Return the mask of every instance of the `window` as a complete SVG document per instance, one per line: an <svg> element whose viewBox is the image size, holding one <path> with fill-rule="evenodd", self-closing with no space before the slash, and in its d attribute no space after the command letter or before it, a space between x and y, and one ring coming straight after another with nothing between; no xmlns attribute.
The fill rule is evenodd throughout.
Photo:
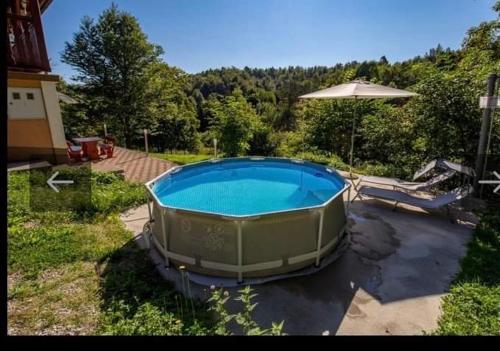
<svg viewBox="0 0 500 351"><path fill-rule="evenodd" d="M21 97L19 92L13 92L12 95L13 99L16 100L20 100Z"/></svg>
<svg viewBox="0 0 500 351"><path fill-rule="evenodd" d="M26 93L26 96L28 100L34 100L34 94L32 93Z"/></svg>

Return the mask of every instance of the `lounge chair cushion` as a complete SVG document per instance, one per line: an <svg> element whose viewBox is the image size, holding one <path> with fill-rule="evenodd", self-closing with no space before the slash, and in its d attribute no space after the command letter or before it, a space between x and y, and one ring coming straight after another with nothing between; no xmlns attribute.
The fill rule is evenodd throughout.
<svg viewBox="0 0 500 351"><path fill-rule="evenodd" d="M361 182L371 183L376 184L394 186L409 186L418 185L422 183L414 182L409 182L399 179L395 178L391 178L374 176L364 176L361 178Z"/></svg>
<svg viewBox="0 0 500 351"><path fill-rule="evenodd" d="M410 195L406 193L399 191L363 186L358 191L359 195L369 196L371 197L385 199L407 204L418 207L428 209L436 209L450 204L458 200L463 198L472 192L472 187L468 186L454 189L447 193L443 194L431 199L422 198Z"/></svg>
<svg viewBox="0 0 500 351"><path fill-rule="evenodd" d="M390 186L407 190L411 191L415 191L424 190L432 186L452 177L456 173L453 169L432 178L425 182L420 183L416 182L409 182L395 178L391 178L371 176L363 176L360 181L360 183L369 183Z"/></svg>

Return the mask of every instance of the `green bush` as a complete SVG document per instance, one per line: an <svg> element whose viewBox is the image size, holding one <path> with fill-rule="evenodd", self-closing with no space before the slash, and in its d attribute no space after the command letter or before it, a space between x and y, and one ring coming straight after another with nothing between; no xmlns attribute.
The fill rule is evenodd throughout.
<svg viewBox="0 0 500 351"><path fill-rule="evenodd" d="M262 329L253 318L252 313L258 303L252 303L253 298L258 295L253 293L253 289L248 285L238 291L240 295L233 300L242 302L242 311L234 314L229 313L226 308L226 304L230 298L229 293L221 288L216 290L215 286L211 286L212 294L209 301L212 305L209 309L216 313L216 323L212 332L214 335L232 335L233 333L229 330L228 325L234 321L239 327L244 335L252 336L253 335L285 335L283 332L284 321L279 323L273 322L270 329Z"/></svg>
<svg viewBox="0 0 500 351"><path fill-rule="evenodd" d="M292 157L300 152L304 152L305 146L303 136L303 134L299 132L274 132L271 137L272 142L276 145L275 155L279 157Z"/></svg>
<svg viewBox="0 0 500 351"><path fill-rule="evenodd" d="M458 283L452 286L450 290L450 295L446 296L443 301L443 309L444 313L439 322L438 334L447 335L500 335L500 285L494 286L487 286L478 282L469 282L467 283Z"/></svg>
<svg viewBox="0 0 500 351"><path fill-rule="evenodd" d="M275 154L277 146L277 141L274 139L272 137L273 132L271 128L260 123L259 122L259 126L255 128L253 133L252 138L249 143L249 148L248 153L249 155L270 156Z"/></svg>
<svg viewBox="0 0 500 351"><path fill-rule="evenodd" d="M371 163L365 162L356 168L356 171L363 174L375 176L390 177L395 177L399 176L398 172L399 168L395 166L391 165L386 165L379 163Z"/></svg>
<svg viewBox="0 0 500 351"><path fill-rule="evenodd" d="M313 152L302 152L295 155L295 158L301 159L320 164L332 166L333 168L344 171L348 171L349 167L345 162L343 162L341 158L336 155L328 155L324 153L320 152Z"/></svg>
<svg viewBox="0 0 500 351"><path fill-rule="evenodd" d="M330 159L327 155L320 153L306 152L302 152L295 155L295 159L296 158L320 164L327 165L330 163Z"/></svg>
<svg viewBox="0 0 500 351"><path fill-rule="evenodd" d="M105 314L102 322L103 326L101 332L104 335L160 335L165 336L172 335L181 335L184 327L182 319L176 318L172 313L165 312L150 303L145 303L139 307L131 317L126 317L129 313L129 306L122 301L117 301L111 306Z"/></svg>

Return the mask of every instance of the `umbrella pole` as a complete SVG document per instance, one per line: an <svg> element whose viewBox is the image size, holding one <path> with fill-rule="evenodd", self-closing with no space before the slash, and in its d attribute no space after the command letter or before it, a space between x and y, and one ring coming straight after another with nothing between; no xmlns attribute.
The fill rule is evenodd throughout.
<svg viewBox="0 0 500 351"><path fill-rule="evenodd" d="M355 136L356 119L357 113L356 108L357 104L356 99L357 101L357 97L355 97L355 102L353 112L352 132L351 137L350 156L349 171L351 180L352 181L354 186L352 171L353 163L353 161L354 144Z"/></svg>
<svg viewBox="0 0 500 351"><path fill-rule="evenodd" d="M351 140L350 153L350 157L349 170L351 179L353 177L352 173L353 159L353 151L354 147L355 131L354 133L355 127L355 120L353 117L352 129Z"/></svg>

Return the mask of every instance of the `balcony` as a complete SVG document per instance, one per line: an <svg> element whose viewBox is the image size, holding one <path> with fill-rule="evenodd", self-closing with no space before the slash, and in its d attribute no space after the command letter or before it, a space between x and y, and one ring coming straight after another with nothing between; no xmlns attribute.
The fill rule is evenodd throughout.
<svg viewBox="0 0 500 351"><path fill-rule="evenodd" d="M7 4L7 64L9 70L32 72L50 72L50 66L46 49L41 20L41 13L48 5L51 1L23 0L10 0Z"/></svg>

